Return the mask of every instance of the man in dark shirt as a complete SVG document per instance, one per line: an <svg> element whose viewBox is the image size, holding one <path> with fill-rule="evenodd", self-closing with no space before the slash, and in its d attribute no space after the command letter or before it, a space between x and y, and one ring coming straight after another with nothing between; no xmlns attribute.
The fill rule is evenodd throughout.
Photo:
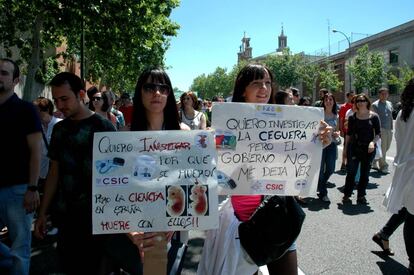
<svg viewBox="0 0 414 275"><path fill-rule="evenodd" d="M46 214L54 196L57 192L57 210L58 242L58 252L65 272L69 274L95 274L99 272L102 258L102 236L92 236L92 162L93 140L94 132L115 131L114 127L110 121L105 119L91 111L83 102L85 95L84 84L78 76L65 72L55 76L50 83L52 90L52 94L56 107L64 114L65 118L54 126L48 153L51 162L49 172L46 180L44 195L35 227L36 237L43 238L46 232Z"/></svg>
<svg viewBox="0 0 414 275"><path fill-rule="evenodd" d="M14 92L14 87L19 83L19 69L15 62L9 59L0 59L0 123L2 130L0 137L0 143L2 147L0 157L0 228L7 226L12 245L10 248L0 242L0 249L3 253L0 262L9 261L10 274L29 274L31 241L31 225L33 217L33 211L39 206L39 195L37 191L37 180L39 176L41 148L41 123L35 107L31 103L21 100Z"/></svg>

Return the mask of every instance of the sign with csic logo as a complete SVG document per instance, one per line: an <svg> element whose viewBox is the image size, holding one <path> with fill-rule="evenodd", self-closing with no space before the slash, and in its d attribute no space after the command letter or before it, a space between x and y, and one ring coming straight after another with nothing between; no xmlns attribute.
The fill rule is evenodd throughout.
<svg viewBox="0 0 414 275"><path fill-rule="evenodd" d="M313 196L316 192L322 151L322 145L318 137L320 121L323 117L323 108L266 104L232 103L214 103L212 110L212 127L217 132L215 137L218 154L217 176L220 194L252 194Z"/></svg>
<svg viewBox="0 0 414 275"><path fill-rule="evenodd" d="M95 133L94 139L93 162L93 191L92 195L93 233L98 234L121 233L137 231L148 232L218 228L218 202L216 172L217 156L212 131L146 131L144 132L119 132Z"/></svg>

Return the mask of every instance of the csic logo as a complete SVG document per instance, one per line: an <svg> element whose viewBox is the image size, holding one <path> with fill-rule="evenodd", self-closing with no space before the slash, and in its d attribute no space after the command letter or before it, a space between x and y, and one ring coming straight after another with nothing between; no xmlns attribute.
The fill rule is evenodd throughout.
<svg viewBox="0 0 414 275"><path fill-rule="evenodd" d="M277 117L281 118L283 113L283 109L279 106L269 105L258 105L257 104L256 109L257 114L262 115L268 116Z"/></svg>
<svg viewBox="0 0 414 275"><path fill-rule="evenodd" d="M276 191L284 191L285 189L285 184L283 183L268 183L265 185L265 189L267 190Z"/></svg>
<svg viewBox="0 0 414 275"><path fill-rule="evenodd" d="M284 194L286 190L286 181L278 180L257 180L251 187L257 194L260 190L260 192L264 192L267 194Z"/></svg>
<svg viewBox="0 0 414 275"><path fill-rule="evenodd" d="M126 176L112 176L114 177L109 177L97 178L96 181L97 186L128 186L129 182L129 178Z"/></svg>

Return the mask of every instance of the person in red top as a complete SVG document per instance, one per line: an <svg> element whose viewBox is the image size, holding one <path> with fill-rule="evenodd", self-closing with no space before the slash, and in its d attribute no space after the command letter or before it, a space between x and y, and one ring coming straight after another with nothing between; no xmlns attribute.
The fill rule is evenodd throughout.
<svg viewBox="0 0 414 275"><path fill-rule="evenodd" d="M129 93L123 93L121 96L121 106L118 108L120 112L122 112L124 116L125 124L126 127L130 127L132 119L133 111L133 107Z"/></svg>
<svg viewBox="0 0 414 275"><path fill-rule="evenodd" d="M347 131L346 127L344 127L345 120L345 116L347 111L352 108L353 104L351 102L352 99L355 94L354 91L351 91L346 93L347 102L342 105L341 106L339 110L338 117L339 115L339 125L340 135L345 138ZM346 150L342 150L342 158L341 171L346 171L346 162L347 164ZM344 148L346 148L345 145Z"/></svg>

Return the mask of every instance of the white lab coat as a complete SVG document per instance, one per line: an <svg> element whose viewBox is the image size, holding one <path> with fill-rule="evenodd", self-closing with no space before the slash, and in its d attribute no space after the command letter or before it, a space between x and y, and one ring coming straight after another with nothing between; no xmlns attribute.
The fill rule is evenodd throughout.
<svg viewBox="0 0 414 275"><path fill-rule="evenodd" d="M395 171L392 183L387 192L384 200L384 204L391 213L397 213L402 207L406 207L409 213L414 215L414 110L411 114L407 122L401 121L401 110L396 118L395 136L397 148L397 153L394 160Z"/></svg>
<svg viewBox="0 0 414 275"><path fill-rule="evenodd" d="M233 208L230 199L228 199L219 206L219 229L208 230L206 236L202 253L201 259L198 266L197 275L225 275L248 274L253 274L258 270L258 266L251 261L247 261L246 258L249 258L242 248L240 242L238 234L238 226L241 222L235 217Z"/></svg>

